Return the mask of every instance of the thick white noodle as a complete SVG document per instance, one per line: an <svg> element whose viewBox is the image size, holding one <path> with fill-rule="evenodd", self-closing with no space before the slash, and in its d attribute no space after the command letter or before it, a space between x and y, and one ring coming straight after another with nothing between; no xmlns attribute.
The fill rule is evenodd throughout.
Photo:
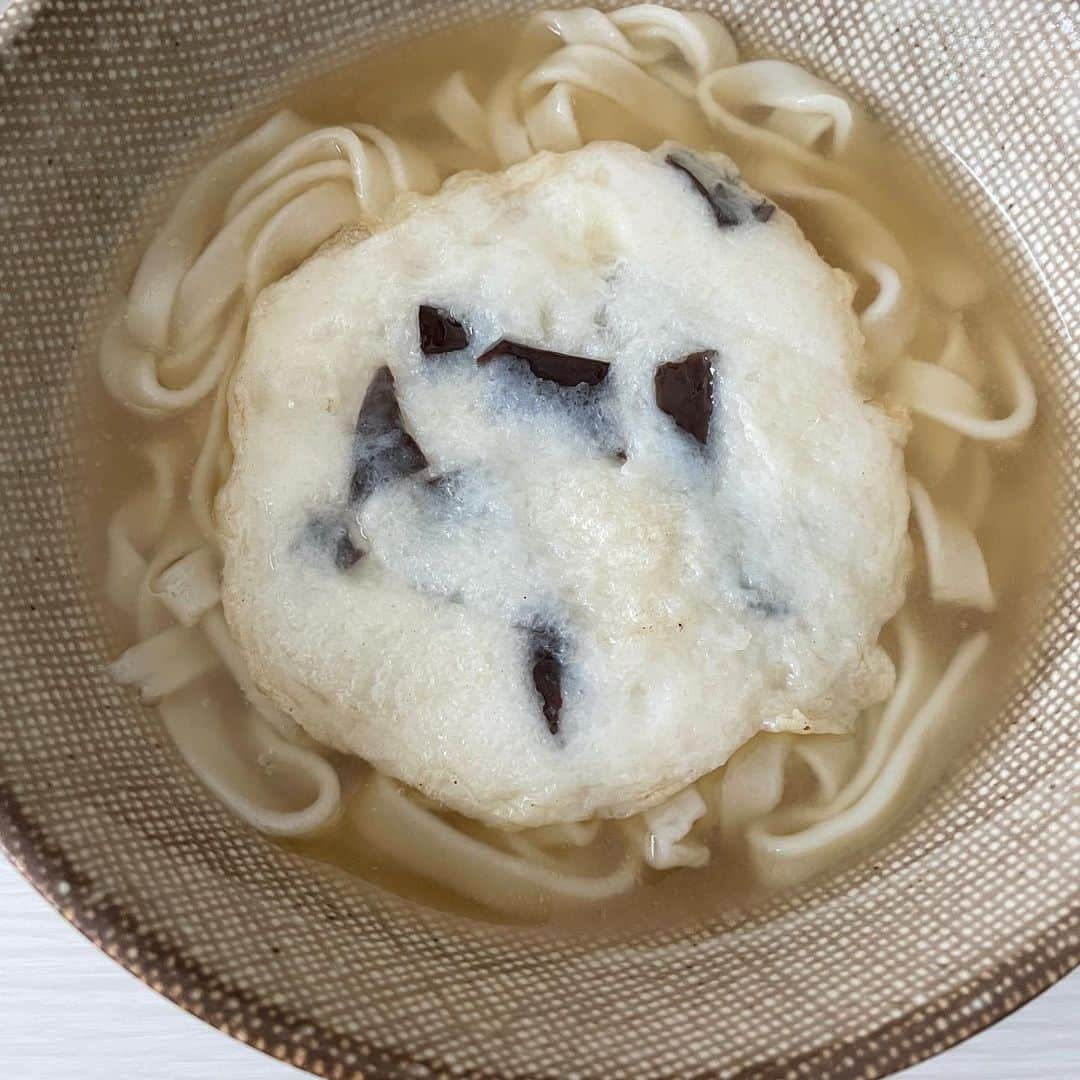
<svg viewBox="0 0 1080 1080"><path fill-rule="evenodd" d="M773 120L768 129L784 138L796 140L808 150L817 150L827 157L839 156L848 148L857 117L854 105L833 87L796 65L781 60L756 60L728 67L712 74L709 80L709 95L718 114L722 110L731 121L752 109L770 108L784 121ZM809 125L792 122L811 117L815 122Z"/></svg>
<svg viewBox="0 0 1080 1080"><path fill-rule="evenodd" d="M702 787L717 789L718 809L720 825L729 840L740 834L749 823L770 813L779 805L784 789L784 775L793 736L784 735L759 734L734 754L725 767L712 777L702 782Z"/></svg>
<svg viewBox="0 0 1080 1080"><path fill-rule="evenodd" d="M193 467L188 496L188 502L191 515L205 542L216 547L218 543L214 514L214 502L217 492L226 479L232 458L231 447L227 438L227 407L228 379L222 379L212 404L203 441ZM240 347L239 324L238 320L236 341L230 344L238 353ZM230 336L234 332L231 326L227 332Z"/></svg>
<svg viewBox="0 0 1080 1080"><path fill-rule="evenodd" d="M995 337L993 352L996 358L1001 380L1007 386L1012 405L1009 414L1000 419L990 418L988 405L978 390L960 374L947 367L910 358L902 358L888 372L888 389L895 399L915 412L954 429L969 438L982 441L1004 442L1026 434L1033 424L1036 413L1036 396L1033 384L1009 335L1000 331Z"/></svg>
<svg viewBox="0 0 1080 1080"><path fill-rule="evenodd" d="M130 289L125 316L132 337L149 348L162 353L168 348L175 295L186 274L217 231L227 202L238 187L263 164L309 130L311 126L292 113L281 112L204 167L185 188L168 219L155 235L141 260Z"/></svg>
<svg viewBox="0 0 1080 1080"><path fill-rule="evenodd" d="M187 520L177 516L171 520L160 543L154 550L147 564L144 576L140 583L135 605L135 627L138 640L145 640L172 626L176 620L166 605L162 601L155 587L156 580L167 568L199 547L200 537Z"/></svg>
<svg viewBox="0 0 1080 1080"><path fill-rule="evenodd" d="M690 835L695 823L706 814L707 806L698 790L692 786L676 794L660 805L644 812L642 816L647 831L644 846L644 856L647 863L656 869L663 870L681 866L703 866L709 861L710 853L708 847L699 839Z"/></svg>
<svg viewBox="0 0 1080 1080"><path fill-rule="evenodd" d="M840 268L873 281L873 295L858 314L870 354L871 373L875 373L903 352L915 333L920 311L913 270L906 254L896 239L872 213L847 194L806 182L787 163L759 171L758 181L765 193L798 214L801 209L821 216L822 232L829 237L832 258Z"/></svg>
<svg viewBox="0 0 1080 1080"><path fill-rule="evenodd" d="M289 742L251 710L241 710L238 716L223 716L220 711L207 705L204 695L189 692L177 694L161 703L160 710L166 729L195 774L227 808L252 827L268 835L287 838L306 837L328 828L340 817L342 803L340 782L334 767L316 752Z"/></svg>
<svg viewBox="0 0 1080 1080"><path fill-rule="evenodd" d="M952 720L957 696L988 648L989 636L982 631L965 641L957 650L944 674L925 703L905 721L903 733L863 793L853 800L838 796L848 805L822 807L818 819L804 817L801 810L794 810L786 822L782 812L776 817L757 821L748 826L747 836L759 875L767 882L778 886L804 879L843 854L857 849L896 819L901 810L921 764L931 751L936 727Z"/></svg>
<svg viewBox="0 0 1080 1080"><path fill-rule="evenodd" d="M151 591L181 625L189 627L195 625L220 602L220 569L216 556L209 549L201 547L187 553L156 577L150 585Z"/></svg>
<svg viewBox="0 0 1080 1080"><path fill-rule="evenodd" d="M534 16L526 30L525 38L546 38L550 48L553 33L562 45L594 45L626 60L685 98L692 98L699 81L711 72L737 62L737 52L733 39L722 24L704 13L677 11L645 3L605 14L590 8L544 12Z"/></svg>
<svg viewBox="0 0 1080 1080"><path fill-rule="evenodd" d="M181 465L176 459L176 447L167 443L152 442L142 451L153 473L149 486L139 490L113 514L107 527L106 543L107 563L105 590L107 599L125 614L134 615L139 590L147 569L146 553L155 548L168 521L175 496Z"/></svg>
<svg viewBox="0 0 1080 1080"><path fill-rule="evenodd" d="M629 890L637 881L637 861L626 857L610 872L593 877L562 872L537 859L527 859L480 840L452 826L438 814L411 798L396 782L374 772L348 807L349 824L357 837L417 875L439 883L490 908L511 913L539 915L549 910L553 899L593 901L613 897Z"/></svg>
<svg viewBox="0 0 1080 1080"><path fill-rule="evenodd" d="M985 443L971 442L965 445L957 470L961 475L961 489L965 493L959 509L962 518L973 532L981 525L992 495L993 478L990 459L990 453Z"/></svg>
<svg viewBox="0 0 1080 1080"><path fill-rule="evenodd" d="M566 44L595 44L619 55L640 67L648 69L663 64L683 66L696 81L717 69L737 62L737 51L733 40L721 22L703 13L677 11L649 3L623 8L610 13L584 8L562 11L545 11L533 17L533 27L543 27L555 33ZM693 81L684 92L685 96L693 95Z"/></svg>
<svg viewBox="0 0 1080 1080"><path fill-rule="evenodd" d="M472 92L463 73L455 72L449 76L437 90L432 98L432 107L435 115L457 140L476 155L486 160L491 156L492 148L486 115L483 108Z"/></svg>
<svg viewBox="0 0 1080 1080"><path fill-rule="evenodd" d="M156 702L186 687L199 678L220 666L220 658L201 633L190 628L177 625L164 630L131 646L109 668L110 675L120 684L137 686L144 701Z"/></svg>
<svg viewBox="0 0 1080 1080"><path fill-rule="evenodd" d="M218 387L237 358L252 292L290 270L341 228L378 214L402 191L433 191L438 181L434 168L418 150L397 143L371 127L315 129L291 113L283 111L197 173L140 262L128 298L105 332L101 352L101 372L108 391L131 410L153 417L188 409Z"/></svg>
<svg viewBox="0 0 1080 1080"><path fill-rule="evenodd" d="M909 470L926 483L933 486L939 485L956 464L958 455L965 443L965 436L961 431L925 416L916 414L913 418L913 430L908 446L907 462ZM945 319L941 347L933 362L952 372L978 391L986 379L960 313Z"/></svg>
<svg viewBox="0 0 1080 1080"><path fill-rule="evenodd" d="M996 604L986 564L974 533L957 513L936 507L925 487L911 476L908 483L913 515L917 523L925 551L931 596L938 603L972 607L987 612L994 610Z"/></svg>
<svg viewBox="0 0 1080 1080"><path fill-rule="evenodd" d="M202 621L202 629L206 639L212 646L244 696L262 718L281 734L297 743L307 741L298 730L295 721L271 701L255 684L239 651L228 630L220 605L211 610Z"/></svg>
<svg viewBox="0 0 1080 1080"><path fill-rule="evenodd" d="M594 137L711 142L737 155L748 179L827 240L824 255L859 280L860 319L878 392L913 415L908 457L913 517L924 546L929 593L936 602L992 610L993 593L976 534L991 497L993 448L1015 443L1034 423L1035 391L1010 335L994 322L984 340L969 333L988 288L979 270L954 249L909 251L876 216L849 158L868 121L845 94L795 65L777 60L740 60L727 28L709 15L643 4L608 13L587 9L541 12L526 21L518 54L484 92L462 71L441 82L421 119L442 130L424 149L364 123L317 127L289 111L281 111L195 173L146 249L124 302L102 336L101 373L106 388L127 410L155 420L189 412L201 435L189 479L183 438L154 438L144 450L150 476L109 519L106 597L135 623L135 642L110 667L113 676L159 704L164 723L197 776L240 818L268 834L298 838L331 827L344 815L347 835L414 873L487 907L518 916L541 917L556 902L600 900L629 891L644 867L700 866L708 860L712 839L748 847L762 877L776 883L798 880L875 835L897 813L937 729L948 722L965 682L988 646L984 633L963 642L942 675L905 607L893 624L897 681L891 699L862 717L858 736L761 732L734 755L726 766L622 826L624 857L614 868L590 877L578 869L608 834L597 820L515 833L466 828L385 776L368 775L344 811L337 772L315 744L253 683L221 612L214 500L232 465L227 430L227 388L255 298L337 233L373 223L398 194L431 192L453 170L506 166L542 149L569 150ZM990 385L1005 414L997 419L986 395Z"/></svg>
<svg viewBox="0 0 1080 1080"><path fill-rule="evenodd" d="M741 87L739 71L748 64L715 71L701 79L696 88L695 95L702 114L718 133L739 140L763 160L783 162L802 169L813 182L841 186L855 180L836 160L842 145L837 139L821 139L827 129L820 124L808 126L804 118L816 115L807 110L797 94L785 101L773 102L755 99L750 92L750 78ZM820 100L817 116L825 117L830 127L843 112L847 98L832 87L831 94L837 100L826 107ZM775 111L765 124L744 119L743 113L755 114L771 108ZM815 142L824 142L823 146L806 145L804 141L817 127L818 133ZM729 97L736 88L739 111L729 107Z"/></svg>

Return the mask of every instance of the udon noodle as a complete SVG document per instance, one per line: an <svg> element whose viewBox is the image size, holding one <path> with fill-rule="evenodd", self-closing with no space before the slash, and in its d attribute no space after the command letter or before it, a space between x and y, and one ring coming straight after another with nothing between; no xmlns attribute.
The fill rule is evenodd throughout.
<svg viewBox="0 0 1080 1080"><path fill-rule="evenodd" d="M874 146L875 130L861 108L841 92L798 66L776 59L741 60L725 27L709 15L641 5L606 14L588 9L537 14L514 31L513 59L491 79L457 70L422 96L388 112L383 129L352 120L322 127L289 110L278 112L196 172L149 243L101 345L101 375L112 398L151 422L185 416L183 428L166 424L142 445L146 478L113 515L107 527L107 597L133 621L134 642L112 666L112 675L158 705L165 726L195 773L230 810L265 834L295 841L337 829L413 874L496 911L531 917L559 899L594 901L629 892L649 868L698 867L740 849L766 885L799 881L875 836L903 807L937 735L990 645L986 630L956 637L947 656L931 646L918 605L910 600L885 635L899 675L893 695L862 717L855 736L760 733L718 769L659 806L629 819L509 831L484 827L451 814L359 762L343 762L315 744L255 687L229 635L220 604L215 496L230 471L226 394L254 298L324 244L410 192L429 193L457 170L504 168L540 150L568 151L596 138L624 139L649 148L666 137L721 150L737 160L749 183L792 212L827 260L855 277L857 309L878 394L914 418L906 455L914 527L923 553L918 572L933 605L992 613L996 596L977 537L994 497L993 455L1013 448L1035 420L1035 395L1017 350L977 268L945 246L905 243L882 219L883 191L857 167Z"/></svg>

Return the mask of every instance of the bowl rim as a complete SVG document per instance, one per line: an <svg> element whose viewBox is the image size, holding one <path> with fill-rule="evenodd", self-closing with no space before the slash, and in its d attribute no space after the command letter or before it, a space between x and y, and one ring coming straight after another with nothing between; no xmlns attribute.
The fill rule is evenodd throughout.
<svg viewBox="0 0 1080 1080"><path fill-rule="evenodd" d="M457 1077L466 1080L503 1080L504 1074L470 1068L463 1071L441 1062L421 1062L409 1055L334 1031L320 1021L288 1012L228 982L138 925L138 919L119 905L98 906L92 902L93 885L22 811L9 787L0 781L0 850L44 899L97 948L161 996L220 1031L276 1059L318 1076L359 1080L393 1080L420 1075ZM719 1062L711 1076L733 1080L783 1080L800 1070L821 1080L862 1080L889 1076L938 1054L979 1033L1023 1006L1080 966L1080 900L1025 945L954 987L951 991L887 1021L864 1035L822 1044L797 1056L758 1060L731 1073Z"/></svg>
<svg viewBox="0 0 1080 1080"><path fill-rule="evenodd" d="M139 926L133 913L117 904L99 905L93 902L93 882L75 870L63 850L24 813L10 787L0 777L0 850L15 868L56 911L98 949L162 997L225 1034L273 1058L319 1076L365 1080L395 1080L399 1077L451 1075L447 1063L420 1061L408 1055L331 1029L318 1020L292 1013L222 979L217 974ZM983 1031L1026 1004L1080 966L1080 898L1066 912L1018 948L933 999L886 1021L866 1034L823 1044L792 1058L761 1059L731 1073L720 1062L710 1074L738 1080L777 1080L800 1072L825 1080L885 1077L922 1062ZM0 54L31 24L49 0L0 0ZM453 1076L488 1080L501 1075L488 1070L454 1069Z"/></svg>

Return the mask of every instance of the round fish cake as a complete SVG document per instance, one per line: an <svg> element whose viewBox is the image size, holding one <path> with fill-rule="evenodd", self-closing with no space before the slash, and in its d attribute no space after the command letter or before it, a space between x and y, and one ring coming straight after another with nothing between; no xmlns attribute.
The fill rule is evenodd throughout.
<svg viewBox="0 0 1080 1080"><path fill-rule="evenodd" d="M758 730L847 731L858 711L890 693L894 673L877 635L902 602L909 558L901 424L870 402L857 384L863 352L847 279L824 264L786 213L743 186L730 160L666 145L652 154L613 142L562 154L541 154L500 174L457 177L432 198L408 197L368 237L328 247L258 299L231 392L228 427L236 458L217 507L224 550L223 599L228 623L258 685L320 743L358 755L452 809L490 822L530 825L630 814L657 802L719 765Z"/></svg>

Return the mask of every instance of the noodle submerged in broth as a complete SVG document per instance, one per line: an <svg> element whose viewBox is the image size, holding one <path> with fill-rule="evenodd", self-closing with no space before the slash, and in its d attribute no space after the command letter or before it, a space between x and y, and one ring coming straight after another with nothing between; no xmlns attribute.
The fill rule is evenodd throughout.
<svg viewBox="0 0 1080 1080"><path fill-rule="evenodd" d="M589 9L541 13L526 21L460 33L333 74L196 172L149 243L100 346L101 377L111 398L131 416L138 475L114 493L106 534L105 590L132 632L132 643L110 670L159 707L164 724L192 769L225 805L254 828L398 891L487 916L533 920L607 905L680 868L701 868L711 894L798 883L876 838L909 805L991 649L1007 558L985 553L988 523L1006 502L1003 476L1035 417L1035 395L999 300L945 222L949 211L914 185L899 193L888 178L897 159L859 106L812 74L780 59L741 59L725 27L711 16L643 5L605 14ZM917 558L906 601L881 638L897 671L888 699L863 709L854 725L762 729L720 765L655 804L626 816L503 827L455 813L370 766L318 744L254 675L222 611L222 528L216 503L234 468L229 394L257 297L323 248L355 242L462 170L499 171L548 150L564 154L599 140L620 140L650 151L666 141L728 156L764 202L711 201L714 218L767 221L772 205L791 215L828 264L851 275L854 308L865 344L862 384L887 413L910 422L904 461ZM687 387L714 369L699 359L681 371L657 371L657 404L689 438L705 444L710 417L686 412ZM559 724L558 640L544 627L533 629L533 674L552 736ZM467 329L453 314L432 305L418 315L421 351L435 359L461 348ZM340 570L362 563L359 540L336 520L318 519L311 527ZM510 360L552 379L552 355L510 343ZM496 69L455 68L454 56L482 55L496 41L508 62ZM605 377L577 357L574 384ZM393 467L424 468L403 442ZM600 433L597 453L623 453ZM687 179L708 195L715 185L697 175Z"/></svg>

